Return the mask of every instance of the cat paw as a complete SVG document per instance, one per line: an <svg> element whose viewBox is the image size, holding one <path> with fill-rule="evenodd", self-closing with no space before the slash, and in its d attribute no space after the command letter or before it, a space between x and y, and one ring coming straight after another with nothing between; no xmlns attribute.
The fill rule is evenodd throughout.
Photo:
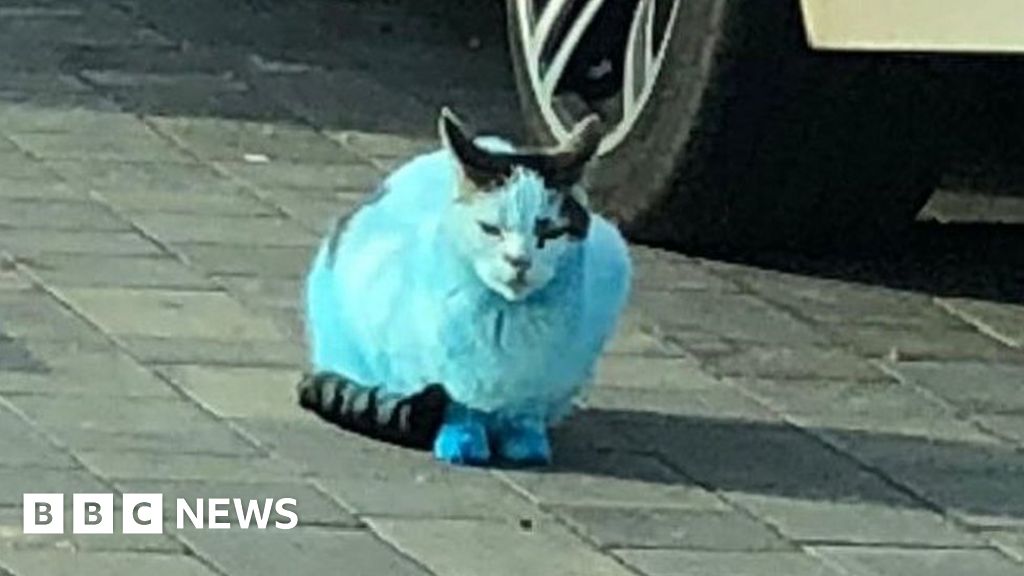
<svg viewBox="0 0 1024 576"><path fill-rule="evenodd" d="M496 439L497 450L501 458L510 463L521 466L541 466L550 464L552 460L552 450L545 426L541 423L532 423L527 423L504 427L498 433Z"/></svg>
<svg viewBox="0 0 1024 576"><path fill-rule="evenodd" d="M439 460L453 464L464 465L482 465L490 461L491 457L486 431L483 425L478 423L446 423L440 428L434 443L434 456Z"/></svg>

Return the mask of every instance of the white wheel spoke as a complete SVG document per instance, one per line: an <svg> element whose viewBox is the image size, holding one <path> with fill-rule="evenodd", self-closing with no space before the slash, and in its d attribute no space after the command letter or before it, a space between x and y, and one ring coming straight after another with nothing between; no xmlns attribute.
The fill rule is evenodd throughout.
<svg viewBox="0 0 1024 576"><path fill-rule="evenodd" d="M650 23L652 19L654 4L653 0L640 0L634 13L628 38L624 59L622 100L623 116L630 116L636 108L636 101L643 91L647 80L651 58L648 53L651 43L650 35L652 31Z"/></svg>
<svg viewBox="0 0 1024 576"><path fill-rule="evenodd" d="M551 38L553 31L560 27L562 22L567 18L576 0L549 0L542 11L539 19L535 20L536 25L531 36L531 41L527 44L533 50L532 59L539 60ZM529 5L532 12L535 0L526 0L525 4Z"/></svg>
<svg viewBox="0 0 1024 576"><path fill-rule="evenodd" d="M556 105L556 92L569 64L606 0L549 0L538 11L538 0L518 0L513 17L517 18L524 66L536 104L556 141L563 142L568 138L574 125L580 118L562 117L567 112ZM621 142L643 110L655 85L680 5L684 0L638 0L630 21L621 23L629 28L622 62L612 62L611 66L621 66L621 118L615 119L599 150L603 154ZM671 3L665 18L658 19L658 1ZM594 78L608 73L607 69ZM573 92L578 87L568 86ZM661 40L655 43L656 34Z"/></svg>
<svg viewBox="0 0 1024 576"><path fill-rule="evenodd" d="M544 72L542 80L542 93L549 98L553 96L556 87L564 72L566 65L602 4L604 0L588 0L578 16L572 23L556 52L550 64Z"/></svg>

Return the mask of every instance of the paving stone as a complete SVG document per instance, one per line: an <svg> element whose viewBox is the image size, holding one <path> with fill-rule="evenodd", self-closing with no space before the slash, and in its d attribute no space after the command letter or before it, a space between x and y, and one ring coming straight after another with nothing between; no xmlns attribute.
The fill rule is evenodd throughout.
<svg viewBox="0 0 1024 576"><path fill-rule="evenodd" d="M60 229L83 231L91 230L110 231L121 231L132 230L129 224L98 203L82 202L60 202L48 198L41 202L29 201L5 201L0 216L0 226L15 228Z"/></svg>
<svg viewBox="0 0 1024 576"><path fill-rule="evenodd" d="M606 354L599 360L596 373L596 385L619 388L634 388L660 390L687 390L720 387L721 383L701 369L695 360L686 357L664 358L636 355L614 354Z"/></svg>
<svg viewBox="0 0 1024 576"><path fill-rule="evenodd" d="M49 368L40 360L34 356L24 343L0 334L0 371L0 382L8 378L15 378L22 377L24 373L45 374ZM3 383L0 383L0 390L6 389Z"/></svg>
<svg viewBox="0 0 1024 576"><path fill-rule="evenodd" d="M88 349L84 350L72 350L51 342L35 341L29 344L29 348L37 357L46 358L47 374L8 375L0 373L0 392L61 396L66 395L89 395L112 396L124 398L141 397L177 398L176 394L171 387L123 353L113 348L105 350Z"/></svg>
<svg viewBox="0 0 1024 576"><path fill-rule="evenodd" d="M660 332L647 317L640 312L637 306L627 308L620 318L617 328L610 342L605 346L605 352L612 354L633 354L645 356L679 356L684 355L680 348L665 340Z"/></svg>
<svg viewBox="0 0 1024 576"><path fill-rule="evenodd" d="M150 233L166 242L179 243L235 244L249 246L282 246L311 247L316 244L317 239L290 220L270 217L260 218L242 218L170 213L147 213L135 215L133 219Z"/></svg>
<svg viewBox="0 0 1024 576"><path fill-rule="evenodd" d="M278 576L289 573L310 574L341 571L352 574L383 574L398 576L428 576L427 572L367 532L306 529L300 527L289 531L273 530L192 531L185 537L189 544L228 573L252 576Z"/></svg>
<svg viewBox="0 0 1024 576"><path fill-rule="evenodd" d="M734 387L721 383L714 387L691 389L655 390L602 387L593 389L586 397L585 404L588 408L618 411L636 420L644 430L644 419L652 422L693 419L704 418L736 419L753 422L760 421L782 422L778 417L760 404Z"/></svg>
<svg viewBox="0 0 1024 576"><path fill-rule="evenodd" d="M218 119L199 119L166 118L153 120L161 131L172 135L201 157L215 160L241 162L247 153L264 155L272 162L280 160L307 163L334 163L349 156L348 152L329 139L312 130L293 126L253 122L242 122Z"/></svg>
<svg viewBox="0 0 1024 576"><path fill-rule="evenodd" d="M984 415L977 417L978 421L987 428L995 431L1002 436L1010 438L1019 444L1024 446L1024 415L1020 414L1016 414L998 415Z"/></svg>
<svg viewBox="0 0 1024 576"><path fill-rule="evenodd" d="M59 340L81 342L103 342L106 338L91 325L60 304L47 293L37 290L9 291L0 292L0 324L7 335L16 339L34 339Z"/></svg>
<svg viewBox="0 0 1024 576"><path fill-rule="evenodd" d="M737 292L737 286L700 266L697 261L677 255L659 251L639 259L634 258L634 278L633 289L639 291L651 290L656 291L682 292L693 291ZM678 296L685 299L685 293Z"/></svg>
<svg viewBox="0 0 1024 576"><path fill-rule="evenodd" d="M0 82L0 91L13 91L23 93L90 93L90 88L73 75L51 71L49 72L6 72Z"/></svg>
<svg viewBox="0 0 1024 576"><path fill-rule="evenodd" d="M1024 363L1024 352L1012 349L978 332L967 329L923 330L899 327L851 326L835 330L835 336L838 342L847 346L860 355L871 358L895 358L902 362L910 362L932 360L938 361L961 360L1000 361Z"/></svg>
<svg viewBox="0 0 1024 576"><path fill-rule="evenodd" d="M90 554L98 552L132 552L174 554L185 554L184 546L169 535L122 535L116 527L114 534L101 535L71 534L71 510L70 496L65 496L65 533L61 535L39 535L23 533L23 522L20 498L20 493L18 507L8 508L0 508L0 574L7 574L2 568L5 555L12 551L29 552L37 554L63 554L71 550L81 554ZM75 491L82 492L93 489L87 484L66 487L64 494L70 494ZM102 488L98 492L110 492L109 488ZM26 489L27 493L40 490ZM121 515L119 509L114 514Z"/></svg>
<svg viewBox="0 0 1024 576"><path fill-rule="evenodd" d="M22 264L26 265L47 284L59 287L115 287L138 288L194 289L214 289L217 285L172 257L120 257L100 255L73 255L52 253L21 259Z"/></svg>
<svg viewBox="0 0 1024 576"><path fill-rule="evenodd" d="M954 326L960 324L932 303L928 297L917 293L855 283L845 283L840 281L745 267L740 267L729 276L741 278L746 287L770 301L784 306L816 321L843 326L852 324L897 327L934 328Z"/></svg>
<svg viewBox="0 0 1024 576"><path fill-rule="evenodd" d="M357 128L364 132L394 134L411 134L424 137L436 135L435 120L438 108L425 106L421 98L414 97L405 90L383 85L372 76L352 69L337 67L328 71L315 70L305 74L262 76L256 79L259 90L270 95L295 114L313 125L328 128L340 127L350 130ZM418 52L425 58L436 49L436 44ZM407 67L407 74L412 73L415 68ZM359 49L356 45L350 44L345 47Z"/></svg>
<svg viewBox="0 0 1024 576"><path fill-rule="evenodd" d="M844 351L832 348L812 347L790 348L775 346L744 346L738 350L724 354L707 354L703 356L708 369L717 375L748 378L806 379L820 380L824 379L873 381L889 379L886 375L863 359Z"/></svg>
<svg viewBox="0 0 1024 576"><path fill-rule="evenodd" d="M298 405L295 396L295 384L299 381L301 374L299 370L276 370L267 368L190 366L168 366L160 369L174 381L200 399L203 404L220 416L230 418L244 417L293 419L306 417L303 411Z"/></svg>
<svg viewBox="0 0 1024 576"><path fill-rule="evenodd" d="M66 453L58 450L46 439L39 433L31 428L29 424L2 404L0 404L0 466L7 467L24 467L69 468L77 467L77 463Z"/></svg>
<svg viewBox="0 0 1024 576"><path fill-rule="evenodd" d="M554 511L585 532L604 548L644 547L653 548L682 548L708 550L779 550L792 548L791 544L779 537L766 526L757 522L746 515L732 510L693 510L642 508L556 506Z"/></svg>
<svg viewBox="0 0 1024 576"><path fill-rule="evenodd" d="M76 307L113 335L135 335L172 338L185 338L190 337L226 340L279 340L279 332L268 320L254 317L224 293L106 288L77 288L63 291Z"/></svg>
<svg viewBox="0 0 1024 576"><path fill-rule="evenodd" d="M780 551L746 552L732 551L726 552L660 549L625 549L616 551L615 555L647 576L677 576L681 574L688 576L763 576L771 574L791 576L847 576L834 570L818 560L804 553Z"/></svg>
<svg viewBox="0 0 1024 576"><path fill-rule="evenodd" d="M209 454L185 454L165 452L113 451L82 451L76 454L88 467L113 480L154 480L165 481L188 480L263 481L295 480L300 473L290 463L271 457L230 456Z"/></svg>
<svg viewBox="0 0 1024 576"><path fill-rule="evenodd" d="M969 524L995 527L1020 525L1024 516L1024 496L1019 489L1024 481L1024 457L1011 446L994 442L987 443L922 441L906 437L862 434L860 438L847 440L850 451L884 471L886 475Z"/></svg>
<svg viewBox="0 0 1024 576"><path fill-rule="evenodd" d="M50 552L18 550L4 552L0 559L0 563L20 576L80 576L86 574L102 574L106 576L134 576L138 574L159 574L163 576L211 576L216 574L193 557L184 555L120 552L93 552L82 554L67 550Z"/></svg>
<svg viewBox="0 0 1024 576"><path fill-rule="evenodd" d="M815 553L822 555L857 576L960 576L967 573L976 576L1018 576L1022 571L1022 567L993 550L951 550L888 548L858 548L823 547L814 549Z"/></svg>
<svg viewBox="0 0 1024 576"><path fill-rule="evenodd" d="M648 446L662 456L674 467L704 485L730 492L749 492L810 499L823 499L835 501L880 499L892 493L890 488L876 476L865 471L852 459L839 454L800 431L776 423L702 418L669 418L631 422L633 428L624 431L640 446Z"/></svg>
<svg viewBox="0 0 1024 576"><path fill-rule="evenodd" d="M901 363L893 365L893 369L915 384L931 391L956 405L972 412L1007 412L1024 411L1024 392L1020 384L1024 379L1024 365L972 362L944 362L931 362Z"/></svg>
<svg viewBox="0 0 1024 576"><path fill-rule="evenodd" d="M476 576L483 574L502 576L529 574L539 576L625 576L631 573L609 557L598 552L571 535L552 522L535 523L533 529L525 530L513 524L464 520L440 520L371 518L370 522L383 538L421 562L434 574L449 576Z"/></svg>
<svg viewBox="0 0 1024 576"><path fill-rule="evenodd" d="M674 508L704 510L724 510L728 507L719 498L663 464L654 457L648 455L609 451L576 449L556 452L555 463L547 469L526 471L507 471L503 474L542 504Z"/></svg>
<svg viewBox="0 0 1024 576"><path fill-rule="evenodd" d="M1008 555L1019 563L1024 563L1024 532L1001 532L997 533L991 533L987 535L1003 553Z"/></svg>
<svg viewBox="0 0 1024 576"><path fill-rule="evenodd" d="M894 490L891 495L877 494L870 501L858 502L837 502L779 497L757 494L733 493L726 495L729 499L774 526L786 537L798 542L841 542L845 544L872 545L884 544L899 545L961 546L980 545L981 541L976 537L958 528L937 514L923 508L923 503L913 502Z"/></svg>
<svg viewBox="0 0 1024 576"><path fill-rule="evenodd" d="M150 256L163 254L159 247L139 234L120 232L87 232L56 230L22 229L0 229L0 244L11 254L18 257L30 257L40 254L50 253L77 254L129 255Z"/></svg>
<svg viewBox="0 0 1024 576"><path fill-rule="evenodd" d="M19 151L14 150L0 151L0 172L3 176L5 184L2 188L6 189L14 187L10 182L26 181L37 182L53 176L47 170L44 164ZM1 192L5 197L8 195Z"/></svg>
<svg viewBox="0 0 1024 576"><path fill-rule="evenodd" d="M41 43L46 41L77 45L136 44L146 38L140 26L126 15L106 5L95 5L73 17L69 17L65 8L59 8L60 12L53 8L22 10L20 16L0 20L0 37Z"/></svg>
<svg viewBox="0 0 1024 576"><path fill-rule="evenodd" d="M285 247L217 245L180 244L175 246L182 251L196 267L211 275L240 275L279 278L300 278L305 276L313 260L315 250L305 247Z"/></svg>
<svg viewBox="0 0 1024 576"><path fill-rule="evenodd" d="M965 420L951 408L908 386L895 383L871 383L832 381L812 382L801 384L769 380L738 380L738 384L801 426L812 427L834 439L843 437L842 431L868 430L878 434L892 434L919 438L923 441L946 439L972 441L983 436L976 426Z"/></svg>
<svg viewBox="0 0 1024 576"><path fill-rule="evenodd" d="M433 139L424 139L394 134L339 130L330 132L331 137L364 156L401 159L408 158L435 150L439 144Z"/></svg>
<svg viewBox="0 0 1024 576"><path fill-rule="evenodd" d="M16 507L20 513L23 503L23 495L27 493L55 493L70 494L75 492L82 493L105 493L111 491L110 486L102 482L92 474L82 469L56 469L20 467L0 467L0 507ZM20 514L18 528L21 529Z"/></svg>
<svg viewBox="0 0 1024 576"><path fill-rule="evenodd" d="M209 190L207 194L150 190L101 190L96 194L106 203L127 214L158 212L180 214L195 214L213 216L249 217L268 217L278 215L277 209L262 202L242 188L232 188L230 184L222 184L219 190Z"/></svg>
<svg viewBox="0 0 1024 576"><path fill-rule="evenodd" d="M269 447L308 470L325 490L362 514L457 518L531 518L537 510L499 479L485 470L447 466L435 461L427 454L412 452L344 433L328 424L317 421L310 416L307 424L292 421L242 420L240 424Z"/></svg>
<svg viewBox="0 0 1024 576"><path fill-rule="evenodd" d="M999 334L1001 338L1019 348L1024 350L1024 306L1004 303L997 303L980 300L958 299L942 300L974 324Z"/></svg>
<svg viewBox="0 0 1024 576"><path fill-rule="evenodd" d="M304 300L304 285L299 279L291 278L258 277L248 276L215 276L214 280L224 287L242 302L257 308L272 306L281 307L299 307Z"/></svg>
<svg viewBox="0 0 1024 576"><path fill-rule="evenodd" d="M650 292L636 305L649 317L657 319L667 333L677 329L701 330L710 334L745 342L766 343L787 342L790 346L821 344L826 342L824 337L806 325L750 296L707 292L691 292L684 297L670 292Z"/></svg>
<svg viewBox="0 0 1024 576"><path fill-rule="evenodd" d="M577 411L551 430L551 440L554 450L556 462L566 454L573 453L588 454L593 451L605 452L611 451L654 454L653 446L641 446L623 431L640 420L636 413L622 410L606 410L590 408Z"/></svg>
<svg viewBox="0 0 1024 576"><path fill-rule="evenodd" d="M15 134L11 136L22 147L38 157L45 159L98 159L138 161L188 162L193 159L156 134L145 131L143 126L135 133L111 133L107 131L94 131L85 136L80 134L47 132L25 133Z"/></svg>
<svg viewBox="0 0 1024 576"><path fill-rule="evenodd" d="M90 160L64 160L48 161L47 165L75 186L86 188L116 198L120 195L145 195L186 198L199 203L206 197L216 197L238 192L239 185L221 175L208 165L197 163L181 163L157 160L149 162L88 159Z"/></svg>
<svg viewBox="0 0 1024 576"><path fill-rule="evenodd" d="M32 289L33 285L29 278L22 274L12 262L4 257L0 255L0 290L5 291L27 291Z"/></svg>
<svg viewBox="0 0 1024 576"><path fill-rule="evenodd" d="M211 417L194 404L177 399L153 398L118 398L99 396L15 396L9 400L46 431L74 450L140 450L150 452L238 455L256 453L256 448L229 427Z"/></svg>
<svg viewBox="0 0 1024 576"><path fill-rule="evenodd" d="M138 119L125 113L112 101L94 93L41 92L22 96L16 99L8 99L0 105L0 119L3 123L4 131L9 134L28 134L47 133L51 134L90 133L101 130L118 128L124 130L138 129L139 124Z"/></svg>
<svg viewBox="0 0 1024 576"><path fill-rule="evenodd" d="M699 358L706 358L735 353L746 345L742 343L735 343L727 339L697 330L674 329L670 332L661 335L664 341L679 349L684 350Z"/></svg>
<svg viewBox="0 0 1024 576"><path fill-rule="evenodd" d="M238 498L244 501L255 500L262 506L268 498L276 502L284 497L297 500L294 509L300 526L323 525L358 528L363 524L338 503L308 482L186 481L137 481L127 480L117 482L118 488L125 493L161 493L163 497L165 523L176 528L176 500L183 497L193 505L198 497L206 500L212 498ZM275 510L270 513L271 528L276 521L287 522L287 518L280 515ZM238 519L233 515L227 520L235 527L239 527ZM193 526L185 525L189 530L194 531Z"/></svg>
<svg viewBox="0 0 1024 576"><path fill-rule="evenodd" d="M340 157L336 162L328 165L278 162L264 164L235 162L220 162L216 164L221 169L257 187L269 190L284 189L317 189L335 191L347 190L368 194L375 190L383 178L383 174L367 163L355 160L346 163Z"/></svg>
<svg viewBox="0 0 1024 576"><path fill-rule="evenodd" d="M27 178L19 179L5 172L0 172L0 197L5 203L9 200L30 200L42 202L52 201L84 203L90 201L82 192L73 188L65 183L55 180L52 174L48 178L39 173L36 178ZM0 153L0 171L3 170L4 155ZM42 172L46 169L41 164L32 169Z"/></svg>
<svg viewBox="0 0 1024 576"><path fill-rule="evenodd" d="M338 219L350 214L359 207L354 203L349 199L342 201L332 199L325 200L309 199L299 202L283 202L276 195L271 199L292 217L304 226L322 237L333 231L337 223Z"/></svg>
<svg viewBox="0 0 1024 576"><path fill-rule="evenodd" d="M259 341L237 342L191 338L161 338L138 336L129 336L121 339L134 356L145 364L164 365L189 364L193 365L270 367L289 368L304 365L306 361L306 354L297 343L281 341Z"/></svg>

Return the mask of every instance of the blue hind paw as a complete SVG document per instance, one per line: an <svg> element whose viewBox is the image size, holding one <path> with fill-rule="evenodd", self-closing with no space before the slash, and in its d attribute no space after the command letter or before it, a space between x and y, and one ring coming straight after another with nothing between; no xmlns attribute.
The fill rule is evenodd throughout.
<svg viewBox="0 0 1024 576"><path fill-rule="evenodd" d="M511 463L524 466L546 465L552 462L552 451L545 425L541 422L528 421L515 423L503 426L496 434L496 442L498 451L503 459Z"/></svg>
<svg viewBox="0 0 1024 576"><path fill-rule="evenodd" d="M434 443L434 454L437 459L454 464L469 465L479 465L488 463L491 457L486 428L484 422L472 413L456 405L450 406L445 422L440 429Z"/></svg>

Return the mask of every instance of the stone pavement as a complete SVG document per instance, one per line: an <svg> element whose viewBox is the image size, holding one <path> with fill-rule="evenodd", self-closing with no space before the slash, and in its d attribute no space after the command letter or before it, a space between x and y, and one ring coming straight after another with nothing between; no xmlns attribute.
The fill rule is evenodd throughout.
<svg viewBox="0 0 1024 576"><path fill-rule="evenodd" d="M0 575L279 576L283 574L615 576L1006 576L1024 574L1024 313L1017 272L998 277L970 254L966 275L940 267L917 272L897 262L890 270L742 265L636 249L637 284L629 315L600 369L599 385L582 412L556 433L557 465L546 471L466 470L441 467L427 456L347 436L297 409L291 392L304 360L298 310L301 276L319 234L402 158L431 145L436 107L447 102L507 134L516 127L497 14L482 2L235 1L161 0L7 0L0 4ZM297 497L301 526L294 530L167 531L163 536L28 536L21 533L21 494L47 492L160 492L173 497Z"/></svg>

